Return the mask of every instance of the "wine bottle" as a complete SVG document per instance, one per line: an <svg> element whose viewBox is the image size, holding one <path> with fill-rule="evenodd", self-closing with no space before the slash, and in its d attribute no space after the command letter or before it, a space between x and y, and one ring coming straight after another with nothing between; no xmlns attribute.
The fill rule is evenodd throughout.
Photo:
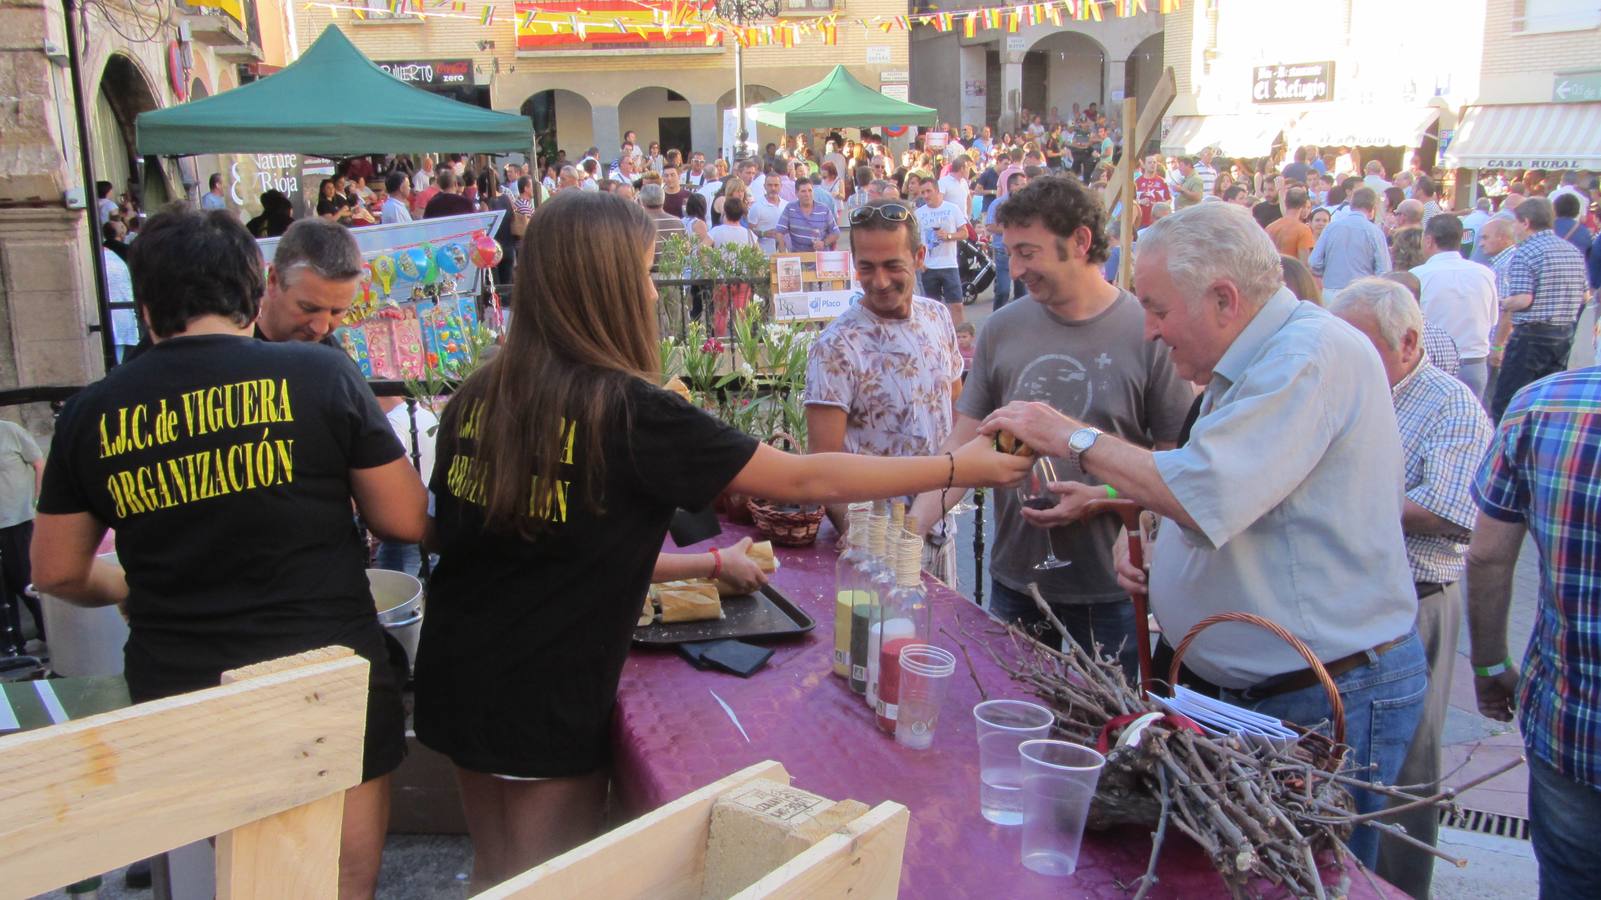
<svg viewBox="0 0 1601 900"><path fill-rule="evenodd" d="M892 503L881 559L882 564L876 574L875 585L879 608L875 608L869 621L867 656L867 681L864 698L869 709L877 709L877 688L881 630L878 625L882 602L895 587L897 558L904 526L906 506L901 500Z"/></svg>
<svg viewBox="0 0 1601 900"><path fill-rule="evenodd" d="M868 664L868 633L879 597L878 588L882 582L881 571L888 517L887 506L881 501L875 501L867 520L867 536L866 589L855 593L852 613L850 639L850 688L860 695L866 691Z"/></svg>
<svg viewBox="0 0 1601 900"><path fill-rule="evenodd" d="M909 645L928 643L932 633L931 607L921 579L922 538L910 532L901 535L901 548L897 561L897 587L880 603L880 657L878 665L877 699L875 720L880 730L890 734L895 732L898 707L901 651Z"/></svg>
<svg viewBox="0 0 1601 900"><path fill-rule="evenodd" d="M834 627L833 674L849 679L850 671L850 645L852 616L858 595L871 589L869 565L871 558L867 548L869 504L862 503L849 506L845 548L836 564L835 589L836 601Z"/></svg>

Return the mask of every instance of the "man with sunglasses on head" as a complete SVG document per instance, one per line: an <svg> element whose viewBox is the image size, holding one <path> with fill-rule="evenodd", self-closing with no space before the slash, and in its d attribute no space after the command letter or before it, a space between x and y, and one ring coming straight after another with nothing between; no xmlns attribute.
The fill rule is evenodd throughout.
<svg viewBox="0 0 1601 900"><path fill-rule="evenodd" d="M955 401L961 390L964 366L951 317L942 303L915 294L918 270L926 255L917 218L908 204L893 200L875 200L851 211L849 237L855 271L863 292L848 310L829 325L810 349L805 394L809 452L843 451L889 457L936 454L951 435ZM930 546L924 557L924 570L955 585L955 554L948 523L935 525L939 546ZM830 507L829 514L842 531L845 525L844 507Z"/></svg>

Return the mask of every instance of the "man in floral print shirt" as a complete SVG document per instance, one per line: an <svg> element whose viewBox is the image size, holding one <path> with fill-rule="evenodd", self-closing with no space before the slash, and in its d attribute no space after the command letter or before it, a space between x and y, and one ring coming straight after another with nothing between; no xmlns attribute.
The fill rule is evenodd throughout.
<svg viewBox="0 0 1601 900"><path fill-rule="evenodd" d="M890 457L937 454L952 431L954 401L959 394L964 366L950 316L942 303L913 294L925 253L916 219L908 205L899 201L877 200L851 211L850 242L856 273L864 291L850 309L829 325L810 349L805 396L809 452L840 451ZM955 557L947 528L938 528L948 539L925 554L925 569L953 585ZM844 523L843 507L829 511L837 527Z"/></svg>

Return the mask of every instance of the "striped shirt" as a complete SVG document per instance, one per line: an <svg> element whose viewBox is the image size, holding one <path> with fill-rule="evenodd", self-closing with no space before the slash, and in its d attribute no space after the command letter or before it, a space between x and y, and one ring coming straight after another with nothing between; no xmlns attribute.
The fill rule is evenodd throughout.
<svg viewBox="0 0 1601 900"><path fill-rule="evenodd" d="M824 245L828 238L840 233L831 207L815 201L809 213L802 210L798 202L788 204L779 215L776 230L784 237L787 250L791 252L806 252L827 249Z"/></svg>
<svg viewBox="0 0 1601 900"><path fill-rule="evenodd" d="M1408 500L1456 526L1457 531L1450 534L1405 534L1406 549L1414 581L1448 584L1459 580L1464 573L1467 542L1477 514L1470 492L1477 466L1495 431L1470 388L1425 358L1409 375L1391 389L1404 458L1404 489Z"/></svg>
<svg viewBox="0 0 1601 900"><path fill-rule="evenodd" d="M1520 728L1529 752L1570 778L1601 787L1601 466L1601 367L1590 367L1541 379L1516 393L1505 413L1474 485L1474 496L1484 514L1507 523L1526 523L1539 551L1541 577L1535 626L1524 656L1518 706Z"/></svg>
<svg viewBox="0 0 1601 900"><path fill-rule="evenodd" d="M1546 323L1571 326L1577 319L1583 306L1586 288L1584 259L1576 248L1549 229L1543 229L1532 234L1518 245L1506 269L1506 297L1529 293L1534 297L1531 307L1512 313L1513 324Z"/></svg>

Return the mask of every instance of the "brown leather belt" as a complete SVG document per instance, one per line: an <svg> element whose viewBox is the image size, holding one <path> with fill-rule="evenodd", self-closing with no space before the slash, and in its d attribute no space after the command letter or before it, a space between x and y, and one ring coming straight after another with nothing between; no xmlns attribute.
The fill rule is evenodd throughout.
<svg viewBox="0 0 1601 900"><path fill-rule="evenodd" d="M1304 689L1321 684L1317 675L1310 667L1274 676L1246 690L1245 694L1250 698L1261 699ZM1403 643L1410 636L1410 632L1405 635L1324 664L1325 669L1331 678L1335 678L1362 665L1370 663L1370 654L1374 657L1380 656Z"/></svg>

